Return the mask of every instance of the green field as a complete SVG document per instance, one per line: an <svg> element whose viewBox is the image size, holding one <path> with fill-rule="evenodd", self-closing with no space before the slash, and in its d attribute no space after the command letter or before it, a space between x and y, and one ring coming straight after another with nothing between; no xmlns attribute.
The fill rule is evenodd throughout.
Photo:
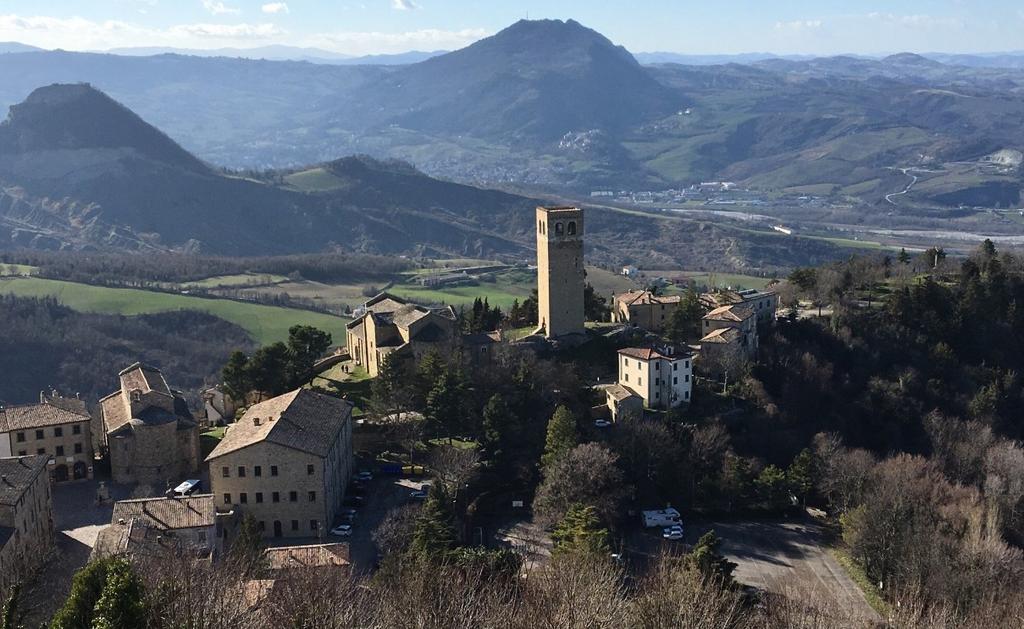
<svg viewBox="0 0 1024 629"><path fill-rule="evenodd" d="M446 287L425 287L414 284L396 284L387 291L402 298L421 303L443 303L455 306L471 305L476 298L487 298L489 304L506 309L511 306L514 300L522 301L530 296L536 282L535 271L515 270L497 274L495 282L480 281L478 285Z"/></svg>
<svg viewBox="0 0 1024 629"><path fill-rule="evenodd" d="M285 282L289 279L285 276L270 274L248 273L243 274L216 276L193 282L182 283L180 287L184 289L195 288L236 288L248 286L266 285Z"/></svg>
<svg viewBox="0 0 1024 629"><path fill-rule="evenodd" d="M39 271L39 267L19 264L10 264L0 263L0 277L15 276L23 276L34 275Z"/></svg>
<svg viewBox="0 0 1024 629"><path fill-rule="evenodd" d="M101 287L55 280L17 277L0 280L0 293L29 297L53 297L72 309L87 312L128 315L147 314L179 310L195 310L205 312L236 324L245 329L256 342L264 344L286 339L288 328L297 324L314 326L331 333L336 344L344 343L347 319L320 313L219 299L208 299L191 296L130 289Z"/></svg>

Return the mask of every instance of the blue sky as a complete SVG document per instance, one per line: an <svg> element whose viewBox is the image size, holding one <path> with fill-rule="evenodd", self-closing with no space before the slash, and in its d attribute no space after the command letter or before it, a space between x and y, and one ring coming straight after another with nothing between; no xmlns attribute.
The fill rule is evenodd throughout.
<svg viewBox="0 0 1024 629"><path fill-rule="evenodd" d="M839 0L738 0L713 2L684 0L487 0L167 0L0 0L0 41L18 41L47 48L94 50L128 46L170 46L195 48L250 47L272 44L318 47L348 54L363 54L458 48L495 32L521 18L575 18L635 52L660 51L695 53L775 52L809 54L915 52L986 52L1024 49L1024 0L892 0L887 2Z"/></svg>

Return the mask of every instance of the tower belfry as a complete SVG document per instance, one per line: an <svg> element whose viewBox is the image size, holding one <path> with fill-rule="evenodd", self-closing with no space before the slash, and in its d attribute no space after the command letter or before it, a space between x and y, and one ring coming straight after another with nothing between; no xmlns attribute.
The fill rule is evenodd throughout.
<svg viewBox="0 0 1024 629"><path fill-rule="evenodd" d="M575 207L538 207L536 211L537 223L537 243L539 326L547 338L555 338L573 334L584 334L584 259L583 244L584 229L583 210Z"/></svg>

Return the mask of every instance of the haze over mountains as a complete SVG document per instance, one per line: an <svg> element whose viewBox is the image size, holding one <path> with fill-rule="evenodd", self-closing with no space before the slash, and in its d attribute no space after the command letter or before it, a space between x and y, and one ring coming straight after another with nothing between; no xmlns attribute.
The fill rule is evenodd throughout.
<svg viewBox="0 0 1024 629"><path fill-rule="evenodd" d="M536 185L584 191L601 187L659 188L722 179L776 189L822 185L872 204L894 191L893 169L912 167L950 170L950 175L914 193L920 202L958 205L962 202L1013 204L1019 196L1020 170L965 177L954 164L983 161L992 154L1024 146L1024 70L949 65L912 54L883 58L760 59L722 65L641 64L602 35L573 21L522 21L464 49L407 65L328 65L297 62L165 55L139 57L63 52L31 52L7 55L0 67L0 104L18 103L35 88L50 83L88 82L125 104L207 162L237 168L295 167L357 153L408 160L428 174L486 185Z"/></svg>

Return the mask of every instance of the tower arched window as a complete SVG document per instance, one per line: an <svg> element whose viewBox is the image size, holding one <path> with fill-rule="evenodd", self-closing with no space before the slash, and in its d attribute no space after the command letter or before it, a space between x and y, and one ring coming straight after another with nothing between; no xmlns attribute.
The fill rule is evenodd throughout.
<svg viewBox="0 0 1024 629"><path fill-rule="evenodd" d="M545 233L544 228L544 222L542 221L538 221L538 227L539 233L543 235Z"/></svg>
<svg viewBox="0 0 1024 629"><path fill-rule="evenodd" d="M555 235L561 237L559 236L563 236L564 232L564 226L562 222L556 222L555 225Z"/></svg>
<svg viewBox="0 0 1024 629"><path fill-rule="evenodd" d="M577 234L577 225L575 221L570 221L567 226L567 233L569 236L573 236Z"/></svg>

